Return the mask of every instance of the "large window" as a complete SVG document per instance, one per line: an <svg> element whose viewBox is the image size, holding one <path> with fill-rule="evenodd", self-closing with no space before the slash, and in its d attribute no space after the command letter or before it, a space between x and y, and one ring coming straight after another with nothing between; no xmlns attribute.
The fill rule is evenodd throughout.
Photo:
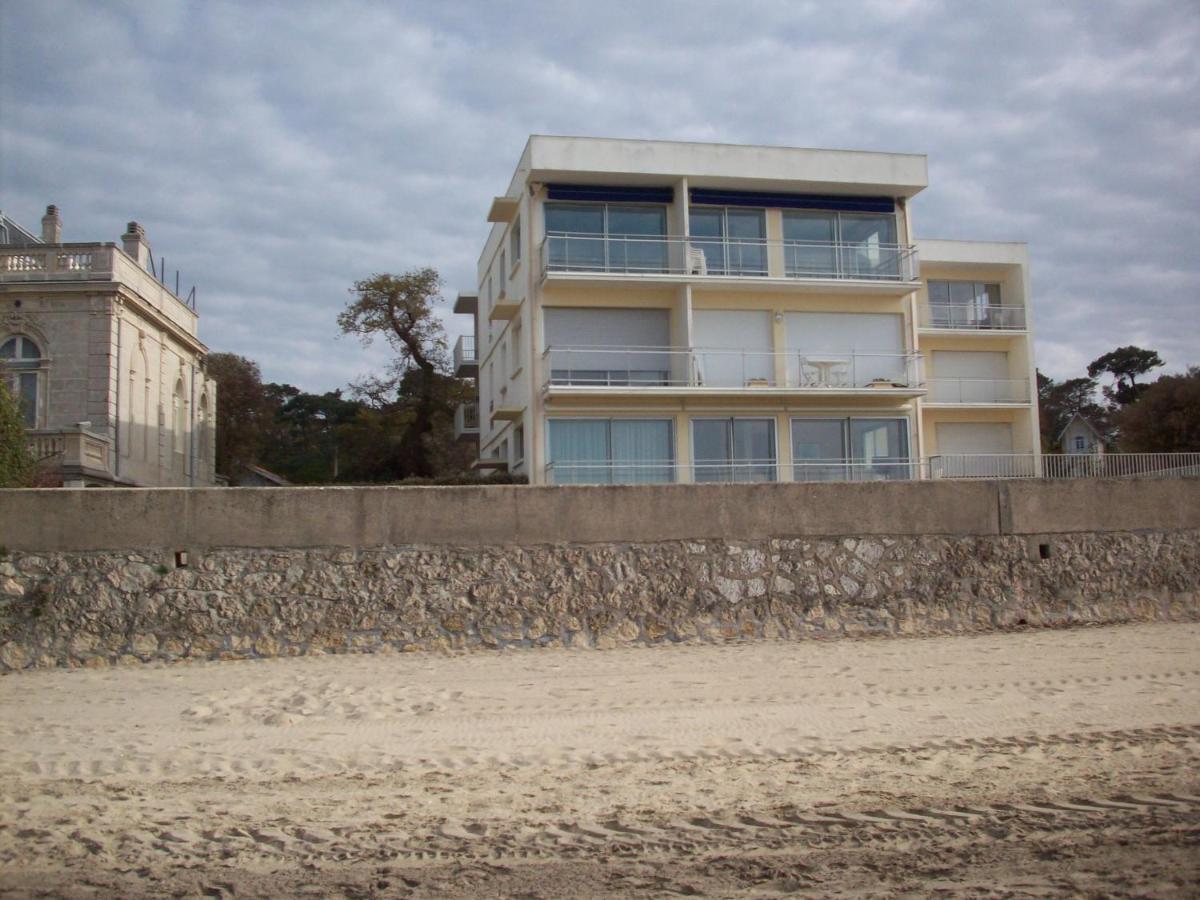
<svg viewBox="0 0 1200 900"><path fill-rule="evenodd" d="M548 422L548 446L549 474L555 484L639 483L673 482L674 453L672 420L644 419L584 419L550 418Z"/></svg>
<svg viewBox="0 0 1200 900"><path fill-rule="evenodd" d="M775 423L773 419L743 418L699 418L692 420L694 479L698 482L759 482L776 480L776 458Z"/></svg>
<svg viewBox="0 0 1200 900"><path fill-rule="evenodd" d="M552 271L663 272L667 271L666 207L610 203L552 203L545 204L545 225L548 248L547 264Z"/></svg>
<svg viewBox="0 0 1200 900"><path fill-rule="evenodd" d="M1014 314L1021 310L1007 310L1002 306L1000 285L996 283L986 283L966 281L928 281L927 288L932 322L935 327L956 328L1023 328L1023 319Z"/></svg>
<svg viewBox="0 0 1200 900"><path fill-rule="evenodd" d="M706 272L711 275L766 275L768 270L765 237L765 211L759 208L691 207L689 211L690 244L704 252Z"/></svg>
<svg viewBox="0 0 1200 900"><path fill-rule="evenodd" d="M897 278L900 274L900 249L897 244L897 231L895 215L838 212L834 211L785 211L783 215L783 235L785 243L785 271L789 276L823 278Z"/></svg>
<svg viewBox="0 0 1200 900"><path fill-rule="evenodd" d="M30 337L17 335L4 340L0 347L0 377L4 378L9 389L20 405L24 423L27 428L37 428L39 414L43 360L40 348Z"/></svg>
<svg viewBox="0 0 1200 900"><path fill-rule="evenodd" d="M848 419L796 418L791 422L793 465L793 476L796 481L896 480L915 477L908 449L908 420L903 418L852 418Z"/></svg>

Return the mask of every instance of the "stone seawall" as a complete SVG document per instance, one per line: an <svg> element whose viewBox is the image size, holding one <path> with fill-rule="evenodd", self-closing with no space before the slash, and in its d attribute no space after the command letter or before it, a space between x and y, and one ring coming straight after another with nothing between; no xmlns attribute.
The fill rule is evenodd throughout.
<svg viewBox="0 0 1200 900"><path fill-rule="evenodd" d="M216 548L177 556L161 547L63 552L7 551L0 558L0 671L36 666L97 666L136 661L253 657L329 652L551 646L597 647L669 641L961 632L1010 626L1195 619L1200 617L1200 529L1031 535L803 537L747 540L712 539L498 546L409 545L378 548Z"/></svg>

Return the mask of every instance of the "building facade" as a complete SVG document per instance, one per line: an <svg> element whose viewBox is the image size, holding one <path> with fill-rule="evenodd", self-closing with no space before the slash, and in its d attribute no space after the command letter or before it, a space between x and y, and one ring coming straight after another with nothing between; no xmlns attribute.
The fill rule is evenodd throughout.
<svg viewBox="0 0 1200 900"><path fill-rule="evenodd" d="M60 211L49 206L38 237L0 215L0 373L22 403L31 447L42 464L46 483L68 486L167 486L210 485L214 482L216 384L203 371L207 349L197 336L198 317L193 305L170 289L156 268L144 230L131 221L120 243L63 243Z"/></svg>
<svg viewBox="0 0 1200 900"><path fill-rule="evenodd" d="M454 311L473 314L475 327L455 351L459 374L477 374L478 467L526 474L532 483L572 483L899 479L988 475L1040 464L1027 250L1024 244L915 239L910 201L927 185L926 158L918 155L705 144L532 136L507 191L490 205L492 229L479 261L477 293L460 295Z"/></svg>

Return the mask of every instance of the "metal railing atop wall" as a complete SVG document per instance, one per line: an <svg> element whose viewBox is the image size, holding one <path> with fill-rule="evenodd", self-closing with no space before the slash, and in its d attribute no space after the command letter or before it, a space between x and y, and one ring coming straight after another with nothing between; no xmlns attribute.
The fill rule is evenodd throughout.
<svg viewBox="0 0 1200 900"><path fill-rule="evenodd" d="M601 460L554 461L545 465L546 481L551 484L622 484L691 482L712 483L743 483L783 481L816 482L905 481L935 479L1050 479L1169 477L1200 477L1200 453L1115 453L1099 455L1059 454L945 454L919 459L889 458L863 459L802 459L786 465L774 460L741 460L681 464L671 460L612 462Z"/></svg>

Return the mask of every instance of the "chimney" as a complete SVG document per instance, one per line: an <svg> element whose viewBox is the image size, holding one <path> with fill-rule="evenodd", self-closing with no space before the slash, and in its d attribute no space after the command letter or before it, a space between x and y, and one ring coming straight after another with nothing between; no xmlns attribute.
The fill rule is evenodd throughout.
<svg viewBox="0 0 1200 900"><path fill-rule="evenodd" d="M148 270L151 253L150 247L146 240L144 229L135 221L130 221L127 226L126 232L122 235L123 249L131 257L144 269Z"/></svg>
<svg viewBox="0 0 1200 900"><path fill-rule="evenodd" d="M62 242L62 220L56 205L47 205L46 212L41 221L42 227L42 239L45 244L57 244Z"/></svg>

